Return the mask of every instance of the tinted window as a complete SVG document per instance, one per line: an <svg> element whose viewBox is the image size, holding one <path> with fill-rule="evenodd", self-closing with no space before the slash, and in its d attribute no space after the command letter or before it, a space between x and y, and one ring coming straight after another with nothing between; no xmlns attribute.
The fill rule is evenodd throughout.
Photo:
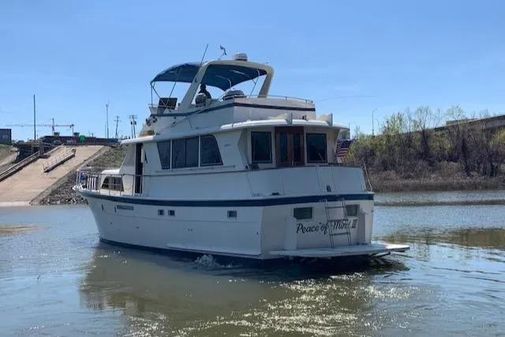
<svg viewBox="0 0 505 337"><path fill-rule="evenodd" d="M108 177L106 177L103 182L102 184L102 188L105 189L109 189L109 182L110 178Z"/></svg>
<svg viewBox="0 0 505 337"><path fill-rule="evenodd" d="M172 159L172 167L175 168L180 168L185 167L185 146L186 142L185 139L178 139L172 141L172 152L173 150Z"/></svg>
<svg viewBox="0 0 505 337"><path fill-rule="evenodd" d="M190 138L186 139L186 167L194 167L198 166L199 148L199 141L198 137L192 137L194 138Z"/></svg>
<svg viewBox="0 0 505 337"><path fill-rule="evenodd" d="M287 162L288 160L288 135L285 133L281 133L280 135L279 133L280 152L280 161L283 162Z"/></svg>
<svg viewBox="0 0 505 337"><path fill-rule="evenodd" d="M307 162L326 162L327 160L326 156L327 152L326 134L309 134L309 132L306 136L307 142Z"/></svg>
<svg viewBox="0 0 505 337"><path fill-rule="evenodd" d="M222 162L217 142L214 136L210 135L200 137L200 166L215 165L222 165Z"/></svg>
<svg viewBox="0 0 505 337"><path fill-rule="evenodd" d="M191 138L172 140L172 152L173 150L172 159L172 167L175 168L194 167L198 166L198 148L199 144L198 141L198 137L193 137Z"/></svg>
<svg viewBox="0 0 505 337"><path fill-rule="evenodd" d="M269 163L272 161L271 148L271 132L251 132L252 156L252 163Z"/></svg>
<svg viewBox="0 0 505 337"><path fill-rule="evenodd" d="M358 216L359 205L346 205L346 215L350 217L353 217Z"/></svg>
<svg viewBox="0 0 505 337"><path fill-rule="evenodd" d="M119 191L123 191L122 177L106 177L103 182L102 184L102 188L105 189L107 189Z"/></svg>
<svg viewBox="0 0 505 337"><path fill-rule="evenodd" d="M302 144L301 142L302 138L300 138L304 135L298 134L294 134L293 137L293 142L294 162L297 163L301 163L302 161Z"/></svg>
<svg viewBox="0 0 505 337"><path fill-rule="evenodd" d="M302 208L294 208L293 215L297 220L301 220L312 219L312 207L304 207Z"/></svg>
<svg viewBox="0 0 505 337"><path fill-rule="evenodd" d="M158 146L159 156L161 164L162 169L170 169L170 141L163 141L165 142L160 142L156 145Z"/></svg>

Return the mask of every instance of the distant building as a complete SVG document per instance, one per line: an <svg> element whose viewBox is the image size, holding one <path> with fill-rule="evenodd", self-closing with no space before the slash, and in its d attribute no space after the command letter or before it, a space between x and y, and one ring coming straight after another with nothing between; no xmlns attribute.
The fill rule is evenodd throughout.
<svg viewBox="0 0 505 337"><path fill-rule="evenodd" d="M0 144L8 144L8 145L12 144L12 133L11 129L4 129L0 128Z"/></svg>

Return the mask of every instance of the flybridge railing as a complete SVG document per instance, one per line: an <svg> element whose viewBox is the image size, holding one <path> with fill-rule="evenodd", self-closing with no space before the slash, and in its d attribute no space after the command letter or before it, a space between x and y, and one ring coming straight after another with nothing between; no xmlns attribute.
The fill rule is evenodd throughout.
<svg viewBox="0 0 505 337"><path fill-rule="evenodd" d="M313 102L313 100L302 98L289 96L277 95L269 95L266 97L262 97L255 95L250 95L246 97L249 98L273 98L287 100L293 100L312 104Z"/></svg>
<svg viewBox="0 0 505 337"><path fill-rule="evenodd" d="M240 98L244 99L256 98L254 99L261 98L268 99L270 98L282 100L289 101L289 100L301 102L309 104L314 104L313 100L302 98L289 96L279 95L270 95L266 96L252 95L236 94L228 95L224 94L216 99L210 99L210 102L220 102L235 99L240 99ZM163 110L175 111L178 110L178 107L170 107L168 106L164 107L157 104L152 103L147 106L153 111L158 112L158 108L164 108ZM208 106L209 103L205 104L200 105L202 106Z"/></svg>

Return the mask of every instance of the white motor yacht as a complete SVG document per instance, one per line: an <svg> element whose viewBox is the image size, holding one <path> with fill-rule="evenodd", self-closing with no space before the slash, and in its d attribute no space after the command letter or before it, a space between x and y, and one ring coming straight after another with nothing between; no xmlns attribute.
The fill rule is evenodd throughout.
<svg viewBox="0 0 505 337"><path fill-rule="evenodd" d="M203 63L185 63L168 68L155 76L151 83L151 97L150 114L138 137L121 141L126 148L126 156L120 168L94 173L84 170L79 172L75 188L88 202L98 226L100 239L106 242L148 248L182 251L256 259L274 259L290 257L326 258L361 255L380 255L409 249L407 245L372 243L374 193L369 191L361 168L340 166L337 160L337 141L348 134L348 128L334 123L332 115L317 116L314 103L310 100L268 95L275 70L268 65L248 61L246 54L238 54L231 60L216 60ZM183 84L188 88L183 97L176 97L172 92ZM169 84L170 94L162 96L160 86Z"/></svg>

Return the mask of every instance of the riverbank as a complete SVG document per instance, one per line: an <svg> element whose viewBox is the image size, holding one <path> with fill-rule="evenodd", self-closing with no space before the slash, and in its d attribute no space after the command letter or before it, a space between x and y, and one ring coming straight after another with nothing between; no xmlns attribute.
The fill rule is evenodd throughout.
<svg viewBox="0 0 505 337"><path fill-rule="evenodd" d="M487 177L478 176L474 177L468 177L456 174L449 176L435 174L419 178L404 178L400 177L393 172L371 172L369 178L374 192L406 192L429 191L457 191L480 190L500 190L505 189L505 176Z"/></svg>
<svg viewBox="0 0 505 337"><path fill-rule="evenodd" d="M68 174L55 184L49 192L39 197L33 204L43 205L78 204L86 204L86 200L76 193L72 188L75 184L76 172L74 171ZM121 147L112 147L109 148L86 164L86 166L102 169L118 167L121 165L125 155L125 150Z"/></svg>

